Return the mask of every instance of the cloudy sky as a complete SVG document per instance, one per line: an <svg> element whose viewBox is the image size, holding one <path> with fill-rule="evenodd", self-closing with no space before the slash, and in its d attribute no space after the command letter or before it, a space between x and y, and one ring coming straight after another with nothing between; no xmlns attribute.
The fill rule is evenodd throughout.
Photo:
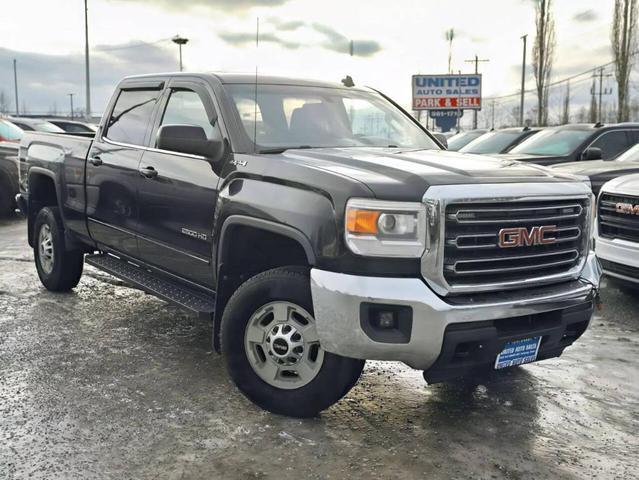
<svg viewBox="0 0 639 480"><path fill-rule="evenodd" d="M534 35L534 0L356 0L348 2L335 0L89 0L92 90L92 111L101 113L115 84L123 75L178 70L177 47L168 39L178 33L191 39L184 50L184 69L212 71L254 71L257 62L260 72L339 81L348 72L358 84L374 85L406 106L410 105L411 75L415 73L441 73L446 71L448 52L444 31L454 27L453 70L471 71L472 65L463 62L476 54L491 61L480 66L484 79L484 96L505 95L518 91L521 71L521 34ZM75 93L76 106L84 107L84 19L83 0L2 0L0 27L0 89L13 103L13 82L12 59L17 58L21 102L33 113L46 113L56 106L59 111L68 111L68 93ZM553 0L558 42L553 77L558 79L611 61L609 34L614 0ZM254 44L256 17L260 18L261 43L257 52ZM527 87L533 87L533 79L529 69ZM355 55L349 56L349 43L352 39ZM589 80L582 79L583 88L589 88Z"/></svg>

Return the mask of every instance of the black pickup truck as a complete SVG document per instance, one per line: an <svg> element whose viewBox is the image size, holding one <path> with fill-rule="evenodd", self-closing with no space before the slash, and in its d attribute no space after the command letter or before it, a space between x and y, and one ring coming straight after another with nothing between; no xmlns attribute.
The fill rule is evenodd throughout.
<svg viewBox="0 0 639 480"><path fill-rule="evenodd" d="M401 361L423 371L430 384L472 374L478 369L505 367L561 355L589 326L601 271L589 245L593 194L582 180L523 163L448 152L406 112L377 90L284 78L224 74L169 74L126 78L119 84L94 138L27 133L20 146L20 171L25 188L17 200L28 221L28 241L34 250L37 272L46 289L66 291L78 285L85 262L212 321L214 348L223 354L229 373L242 392L261 407L277 413L301 417L313 415L338 401L358 380L366 359Z"/></svg>

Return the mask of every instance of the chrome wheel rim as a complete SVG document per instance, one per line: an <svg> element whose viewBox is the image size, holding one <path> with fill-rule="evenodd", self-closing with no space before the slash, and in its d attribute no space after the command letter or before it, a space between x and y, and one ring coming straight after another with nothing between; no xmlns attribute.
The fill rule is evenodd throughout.
<svg viewBox="0 0 639 480"><path fill-rule="evenodd" d="M267 304L258 309L250 318L245 331L245 348L250 365L258 376L271 386L284 389L293 389L302 387L312 381L317 375L323 363L324 351L320 345L314 318L305 309L293 303L281 301L275 301Z"/></svg>
<svg viewBox="0 0 639 480"><path fill-rule="evenodd" d="M45 224L41 226L38 239L39 257L39 262L42 269L46 274L50 274L52 272L55 258L52 235L49 225Z"/></svg>

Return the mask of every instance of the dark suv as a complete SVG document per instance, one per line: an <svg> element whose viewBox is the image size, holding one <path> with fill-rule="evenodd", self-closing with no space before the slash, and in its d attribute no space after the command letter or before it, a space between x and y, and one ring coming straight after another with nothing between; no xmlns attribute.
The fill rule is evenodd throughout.
<svg viewBox="0 0 639 480"><path fill-rule="evenodd" d="M519 144L502 157L544 165L563 163L585 160L596 160L613 158L633 145L639 142L639 123L622 123L609 125L595 124L573 124L547 128Z"/></svg>

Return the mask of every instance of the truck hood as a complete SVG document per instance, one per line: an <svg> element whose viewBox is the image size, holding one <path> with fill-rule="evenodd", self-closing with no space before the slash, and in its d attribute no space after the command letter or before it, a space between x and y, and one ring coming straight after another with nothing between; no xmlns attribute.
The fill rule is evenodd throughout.
<svg viewBox="0 0 639 480"><path fill-rule="evenodd" d="M420 199L429 187L435 185L508 183L547 182L569 182L580 181L576 177L558 172L536 165L518 162L508 159L439 150L406 150L394 148L322 148L289 150L281 154L282 159L296 165L303 165L357 180L368 186L378 198L404 200L413 200Z"/></svg>

